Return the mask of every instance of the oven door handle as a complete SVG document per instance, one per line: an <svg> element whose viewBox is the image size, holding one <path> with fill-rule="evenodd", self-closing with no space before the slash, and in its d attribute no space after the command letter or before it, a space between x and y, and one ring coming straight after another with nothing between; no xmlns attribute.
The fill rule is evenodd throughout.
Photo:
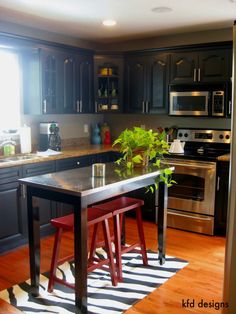
<svg viewBox="0 0 236 314"><path fill-rule="evenodd" d="M178 166L192 168L199 168L204 169L202 168L207 169L209 169L210 170L216 166L214 164L210 165L203 164L197 165L199 164L193 164L189 165L186 163L171 162L173 161L169 162L171 163L166 163L170 166L175 166L173 167Z"/></svg>
<svg viewBox="0 0 236 314"><path fill-rule="evenodd" d="M191 215L182 214L181 212L181 214L179 213L168 211L167 210L168 215L172 215L185 217L188 218L192 218L196 219L197 217L197 219L207 221L205 220L210 220L213 218L211 217L204 217L204 218L202 217Z"/></svg>

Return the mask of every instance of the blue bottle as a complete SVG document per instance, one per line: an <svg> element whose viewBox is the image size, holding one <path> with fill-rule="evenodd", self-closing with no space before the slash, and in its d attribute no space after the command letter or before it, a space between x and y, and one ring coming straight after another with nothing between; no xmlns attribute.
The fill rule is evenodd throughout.
<svg viewBox="0 0 236 314"><path fill-rule="evenodd" d="M91 137L92 144L101 144L102 140L101 142L100 129L98 124L96 124L92 131L92 139Z"/></svg>

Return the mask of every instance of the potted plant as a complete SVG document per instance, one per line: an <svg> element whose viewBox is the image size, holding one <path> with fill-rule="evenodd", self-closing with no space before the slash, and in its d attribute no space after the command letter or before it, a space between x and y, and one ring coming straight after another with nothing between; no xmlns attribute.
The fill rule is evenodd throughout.
<svg viewBox="0 0 236 314"><path fill-rule="evenodd" d="M155 132L152 130L146 130L140 127L133 127L133 129L126 129L122 131L118 138L114 141L113 146L119 146L119 151L122 155L116 162L117 164L125 166L129 171L135 167L147 167L150 163L160 169L161 173L155 181L155 188L158 189L158 184L161 180L169 186L176 182L171 178L172 171L167 164L163 167L164 154L168 154L169 150L169 146L166 140L165 141L166 136L165 132ZM148 188L153 191L153 186Z"/></svg>

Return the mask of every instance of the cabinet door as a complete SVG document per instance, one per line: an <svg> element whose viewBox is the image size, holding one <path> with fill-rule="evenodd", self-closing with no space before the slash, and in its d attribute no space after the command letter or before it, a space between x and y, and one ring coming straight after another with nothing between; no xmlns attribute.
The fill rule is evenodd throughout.
<svg viewBox="0 0 236 314"><path fill-rule="evenodd" d="M169 71L168 54L159 54L149 58L148 77L147 83L148 85L148 95L147 97L148 101L147 108L147 112L152 113L168 113L168 83L169 77L168 73Z"/></svg>
<svg viewBox="0 0 236 314"><path fill-rule="evenodd" d="M179 52L177 53L171 53L170 58L170 83L174 84L183 83L190 83L197 82L198 56L197 52Z"/></svg>
<svg viewBox="0 0 236 314"><path fill-rule="evenodd" d="M125 110L129 112L140 113L146 113L146 100L147 102L146 95L146 57L130 57L126 60L125 67L126 78L125 85Z"/></svg>
<svg viewBox="0 0 236 314"><path fill-rule="evenodd" d="M199 62L198 81L203 82L216 82L229 80L231 76L230 60L232 57L232 53L230 49L220 49L216 50L211 50L203 51L199 53Z"/></svg>
<svg viewBox="0 0 236 314"><path fill-rule="evenodd" d="M62 95L63 97L62 88L60 82L62 73L61 62L61 58L60 54L57 50L49 49L44 49L41 51L42 73L42 97L43 113L48 114L59 113L62 106Z"/></svg>
<svg viewBox="0 0 236 314"><path fill-rule="evenodd" d="M21 244L26 243L26 238L24 233L22 211L19 200L20 192L20 188L19 184L17 180L21 177L21 167L12 167L8 168L0 169L0 253L16 247Z"/></svg>
<svg viewBox="0 0 236 314"><path fill-rule="evenodd" d="M78 66L77 70L78 80L78 95L77 100L78 98L77 107L77 113L89 113L94 112L94 108L93 85L93 61L91 56L79 56L78 59Z"/></svg>
<svg viewBox="0 0 236 314"><path fill-rule="evenodd" d="M77 95L76 91L77 87L77 69L76 56L72 54L63 54L62 58L63 70L63 74L61 77L62 82L63 86L63 105L62 112L65 113L76 113L77 109Z"/></svg>
<svg viewBox="0 0 236 314"><path fill-rule="evenodd" d="M217 234L225 235L226 234L227 214L228 203L229 181L229 162L218 162L217 165L217 180L216 195L215 210L215 214L214 233Z"/></svg>
<svg viewBox="0 0 236 314"><path fill-rule="evenodd" d="M50 219L56 216L54 203L51 201L45 199L39 198L34 198L34 205L39 207L40 217L40 227L42 234L46 234L54 229L50 226ZM55 170L55 165L54 161L47 161L49 162L45 162L34 164L28 164L23 166L23 177L27 177L31 176L40 175L52 172L56 171ZM24 201L26 208L26 198Z"/></svg>

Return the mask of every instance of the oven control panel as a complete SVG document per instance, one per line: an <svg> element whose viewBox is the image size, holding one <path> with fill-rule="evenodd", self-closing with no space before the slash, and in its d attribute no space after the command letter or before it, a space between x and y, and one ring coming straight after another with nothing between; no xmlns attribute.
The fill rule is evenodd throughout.
<svg viewBox="0 0 236 314"><path fill-rule="evenodd" d="M231 131L229 130L213 130L193 129L178 129L177 138L178 139L182 141L204 142L213 143L223 143L230 144L231 138Z"/></svg>

